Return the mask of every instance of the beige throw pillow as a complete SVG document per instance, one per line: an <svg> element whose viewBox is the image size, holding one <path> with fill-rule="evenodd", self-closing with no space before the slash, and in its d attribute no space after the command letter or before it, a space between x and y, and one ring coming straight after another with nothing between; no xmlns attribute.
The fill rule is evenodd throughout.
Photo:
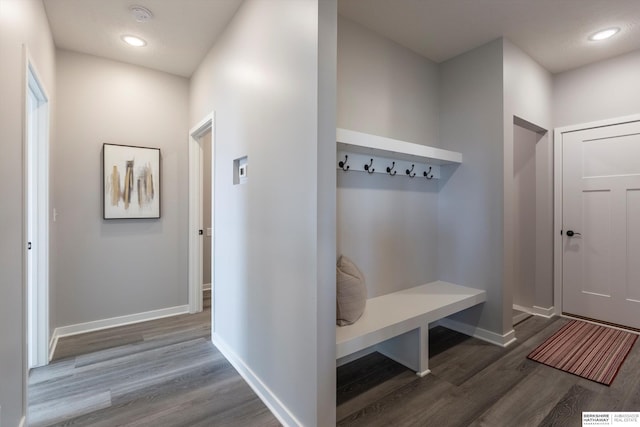
<svg viewBox="0 0 640 427"><path fill-rule="evenodd" d="M365 308L367 295L365 281L363 274L350 259L344 256L340 256L337 263L337 287L336 291L337 297L337 325L343 326L352 324L362 316Z"/></svg>

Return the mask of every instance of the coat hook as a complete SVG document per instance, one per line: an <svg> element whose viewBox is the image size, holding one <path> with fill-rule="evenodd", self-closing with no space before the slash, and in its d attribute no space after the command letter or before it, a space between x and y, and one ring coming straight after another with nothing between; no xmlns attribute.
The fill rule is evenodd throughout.
<svg viewBox="0 0 640 427"><path fill-rule="evenodd" d="M397 171L393 170L395 168L395 161L393 161L391 167L387 167L386 170L387 173L393 176L396 175ZM393 174L392 172L393 171Z"/></svg>
<svg viewBox="0 0 640 427"><path fill-rule="evenodd" d="M414 171L413 175L411 172L413 172L415 166L416 165L412 164L411 169L406 169L406 176L407 174L410 178L414 178L416 174Z"/></svg>
<svg viewBox="0 0 640 427"><path fill-rule="evenodd" d="M433 174L431 174L432 167L430 165L428 171L423 172L423 176L427 178L429 180L433 178Z"/></svg>
<svg viewBox="0 0 640 427"><path fill-rule="evenodd" d="M343 171L348 171L350 167L351 166L347 165L348 157L348 155L345 155L345 157L344 161L340 161L338 164L340 168L342 168Z"/></svg>
<svg viewBox="0 0 640 427"><path fill-rule="evenodd" d="M370 174L376 171L374 170L376 169L372 168L373 162L373 158L371 158L370 163L371 164L365 164L364 167L365 171L366 171Z"/></svg>

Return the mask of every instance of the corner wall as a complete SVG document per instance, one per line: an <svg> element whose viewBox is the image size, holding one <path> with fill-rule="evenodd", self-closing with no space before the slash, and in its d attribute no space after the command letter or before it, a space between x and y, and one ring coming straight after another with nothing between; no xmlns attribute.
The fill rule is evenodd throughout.
<svg viewBox="0 0 640 427"><path fill-rule="evenodd" d="M53 206L59 211L55 225L57 239L52 254L56 277L55 326L65 326L184 305L188 302L187 276L188 168L188 79L136 66L69 51L57 51L57 87L58 93L57 148L52 154L52 169L55 177ZM161 219L115 220L102 220L102 143L161 148Z"/></svg>
<svg viewBox="0 0 640 427"><path fill-rule="evenodd" d="M337 243L338 253L353 259L365 276L369 298L437 280L438 236L437 180L429 181L420 177L408 179L401 170L396 177L358 172L336 170L335 153L332 172L337 174ZM437 147L440 143L438 118L439 104L438 65L346 18L338 16L338 127Z"/></svg>
<svg viewBox="0 0 640 427"><path fill-rule="evenodd" d="M504 301L503 278L504 253L503 242L503 154L504 139L503 118L503 42L499 39L440 64L440 89L441 99L440 122L441 148L461 152L463 156L463 162L457 169L443 168L438 204L438 257L439 279L487 291L487 300L482 306L470 308L452 318L500 335L506 332L503 327L503 305Z"/></svg>
<svg viewBox="0 0 640 427"><path fill-rule="evenodd" d="M24 189L23 133L25 76L23 45L26 45L49 97L50 113L50 124L55 120L55 49L42 2L37 0L0 0L0 94L0 140L3 148L0 157L0 196L2 203L0 210L0 289L0 399L1 414L0 424L9 427L17 426L26 412L25 386L26 380L26 297L24 293L25 278L23 257L26 245L23 233L23 220L25 216L23 195ZM56 142L51 132L50 145L53 150Z"/></svg>
<svg viewBox="0 0 640 427"><path fill-rule="evenodd" d="M535 240L531 247L531 252L535 257L534 265L535 279L525 284L536 288L528 291L533 297L533 306L547 309L553 306L553 147L551 134L552 118L552 79L551 74L515 45L503 38L503 67L504 115L503 119L504 147L503 161L504 175L504 215L503 331L512 330L512 309L514 288L521 285L517 281L515 265L516 265L517 242L529 235L516 227L516 189L514 183L514 121L534 132L548 132L535 143L535 192L534 196L535 205L534 222L528 225L535 231Z"/></svg>
<svg viewBox="0 0 640 427"><path fill-rule="evenodd" d="M215 297L213 338L283 422L291 425L322 426L335 424L335 177L332 167L335 156L335 37L336 2L322 0L246 0L192 77L190 119L191 126L215 109L214 184L214 281ZM248 155L248 178L246 183L233 185L233 160Z"/></svg>

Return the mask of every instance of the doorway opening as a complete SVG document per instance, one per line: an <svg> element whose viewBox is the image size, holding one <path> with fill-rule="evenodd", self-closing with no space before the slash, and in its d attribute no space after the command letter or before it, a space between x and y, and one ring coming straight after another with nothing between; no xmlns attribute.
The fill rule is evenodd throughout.
<svg viewBox="0 0 640 427"><path fill-rule="evenodd" d="M551 248L553 243L552 170L552 152L548 131L521 118L514 117L513 128L513 225L513 237L513 324L515 324L533 314L549 317L553 314L553 258Z"/></svg>
<svg viewBox="0 0 640 427"><path fill-rule="evenodd" d="M210 304L213 312L215 299L214 276L214 247L213 243L214 225L214 175L215 138L214 115L212 112L189 131L189 280L189 308L191 313L201 312L203 308L203 291L208 287L211 300ZM212 316L212 332L213 330L213 314Z"/></svg>
<svg viewBox="0 0 640 427"><path fill-rule="evenodd" d="M24 142L25 164L25 213L26 271L27 355L29 369L47 364L49 360L49 192L49 111L48 98L32 62L27 53L26 70Z"/></svg>

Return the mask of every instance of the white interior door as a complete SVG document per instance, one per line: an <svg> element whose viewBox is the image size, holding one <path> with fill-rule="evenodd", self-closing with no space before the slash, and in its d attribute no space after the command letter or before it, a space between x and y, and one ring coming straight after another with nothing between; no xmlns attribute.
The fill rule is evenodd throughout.
<svg viewBox="0 0 640 427"><path fill-rule="evenodd" d="M563 311L569 313L623 325L640 328L640 234L640 121L564 133L562 140L563 148Z"/></svg>

